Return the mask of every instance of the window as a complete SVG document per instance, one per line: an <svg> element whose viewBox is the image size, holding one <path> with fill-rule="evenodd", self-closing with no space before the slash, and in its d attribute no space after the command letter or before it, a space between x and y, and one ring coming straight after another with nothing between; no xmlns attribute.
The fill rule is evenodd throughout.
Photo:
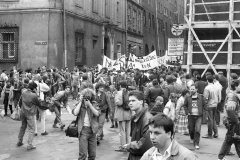
<svg viewBox="0 0 240 160"><path fill-rule="evenodd" d="M18 48L18 28L0 28L0 61L3 62L8 62L13 61L11 62L16 62L17 58Z"/></svg>
<svg viewBox="0 0 240 160"><path fill-rule="evenodd" d="M146 12L144 10L143 17L143 21L145 27L146 25Z"/></svg>
<svg viewBox="0 0 240 160"><path fill-rule="evenodd" d="M149 12L149 27L151 28L152 25L151 20L151 14Z"/></svg>
<svg viewBox="0 0 240 160"><path fill-rule="evenodd" d="M138 29L139 33L142 33L142 16L140 15L142 15L140 11L138 14Z"/></svg>
<svg viewBox="0 0 240 160"><path fill-rule="evenodd" d="M155 22L154 15L152 15L152 24L154 30L155 28Z"/></svg>
<svg viewBox="0 0 240 160"><path fill-rule="evenodd" d="M110 0L105 0L105 16L106 18L110 18L111 9Z"/></svg>
<svg viewBox="0 0 240 160"><path fill-rule="evenodd" d="M117 53L114 57L114 59L122 57L121 56L121 43L117 43L116 51Z"/></svg>
<svg viewBox="0 0 240 160"><path fill-rule="evenodd" d="M15 56L14 47L14 33L2 33L3 43L2 42L3 52L3 57L4 59L9 58L13 58Z"/></svg>
<svg viewBox="0 0 240 160"><path fill-rule="evenodd" d="M98 13L97 6L98 8L97 1L99 0L92 0L92 12L94 13Z"/></svg>
<svg viewBox="0 0 240 160"><path fill-rule="evenodd" d="M164 8L164 15L167 16L168 16L168 10L165 6Z"/></svg>
<svg viewBox="0 0 240 160"><path fill-rule="evenodd" d="M120 22L120 16L121 18L120 9L120 3L121 2L117 1L117 21Z"/></svg>
<svg viewBox="0 0 240 160"><path fill-rule="evenodd" d="M86 63L86 57L84 45L84 34L79 32L75 32L75 43L76 49L75 53L76 53L75 57L75 61L76 65L82 65Z"/></svg>
<svg viewBox="0 0 240 160"><path fill-rule="evenodd" d="M137 14L136 10L133 10L133 18L132 16L133 29L136 30L137 28Z"/></svg>

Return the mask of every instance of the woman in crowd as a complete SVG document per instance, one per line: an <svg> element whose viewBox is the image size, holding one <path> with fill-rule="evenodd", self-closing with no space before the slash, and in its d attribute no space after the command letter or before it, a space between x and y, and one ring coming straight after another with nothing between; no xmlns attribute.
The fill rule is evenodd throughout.
<svg viewBox="0 0 240 160"><path fill-rule="evenodd" d="M189 94L189 91L186 89L182 91L181 97L177 100L176 109L176 124L175 131L176 133L180 133L183 134L188 135L188 117L185 112L184 107L184 103L186 96L190 95Z"/></svg>

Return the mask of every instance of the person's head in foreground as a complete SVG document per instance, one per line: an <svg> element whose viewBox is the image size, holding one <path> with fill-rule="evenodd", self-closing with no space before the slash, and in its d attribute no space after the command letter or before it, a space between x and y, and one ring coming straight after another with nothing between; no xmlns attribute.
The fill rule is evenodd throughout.
<svg viewBox="0 0 240 160"><path fill-rule="evenodd" d="M150 138L154 146L160 150L161 151L168 148L168 147L171 143L174 136L174 122L167 116L164 114L160 113L150 119L149 122L149 126Z"/></svg>
<svg viewBox="0 0 240 160"><path fill-rule="evenodd" d="M150 138L153 145L152 149L151 147L147 152L145 152L141 159L142 160L155 160L162 159L181 160L197 160L198 158L194 153L183 146L177 142L174 138L174 123L171 118L170 118L166 115L162 113L160 113L149 119L149 126Z"/></svg>

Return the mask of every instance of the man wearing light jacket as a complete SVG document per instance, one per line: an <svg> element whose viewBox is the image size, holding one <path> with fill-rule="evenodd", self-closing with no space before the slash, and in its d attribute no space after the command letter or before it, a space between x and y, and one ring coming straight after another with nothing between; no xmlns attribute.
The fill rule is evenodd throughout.
<svg viewBox="0 0 240 160"><path fill-rule="evenodd" d="M216 115L218 102L219 104L221 100L221 96L213 83L213 76L211 75L209 75L206 77L207 79L208 84L204 90L204 98L206 106L208 118L208 133L202 138L213 138L211 137L217 138L218 136L218 129L216 123ZM214 135L213 133L214 131Z"/></svg>
<svg viewBox="0 0 240 160"><path fill-rule="evenodd" d="M44 98L44 93L48 92L50 89L50 87L45 83L44 83L39 75L35 75L34 80L34 82L38 85L37 88L37 95L38 95L40 100L43 101L44 101L45 97ZM45 122L46 110L38 109L40 115L41 121L41 127L42 131L41 134L42 136L47 135L49 134L46 131L45 126ZM35 136L37 136L37 120L35 117Z"/></svg>

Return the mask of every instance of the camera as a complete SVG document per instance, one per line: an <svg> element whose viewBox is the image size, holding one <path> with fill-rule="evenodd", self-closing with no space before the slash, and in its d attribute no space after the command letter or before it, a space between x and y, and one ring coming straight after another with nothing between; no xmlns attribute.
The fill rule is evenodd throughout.
<svg viewBox="0 0 240 160"><path fill-rule="evenodd" d="M91 99L91 97L89 96L85 96L84 95L83 100L88 101L92 100Z"/></svg>

